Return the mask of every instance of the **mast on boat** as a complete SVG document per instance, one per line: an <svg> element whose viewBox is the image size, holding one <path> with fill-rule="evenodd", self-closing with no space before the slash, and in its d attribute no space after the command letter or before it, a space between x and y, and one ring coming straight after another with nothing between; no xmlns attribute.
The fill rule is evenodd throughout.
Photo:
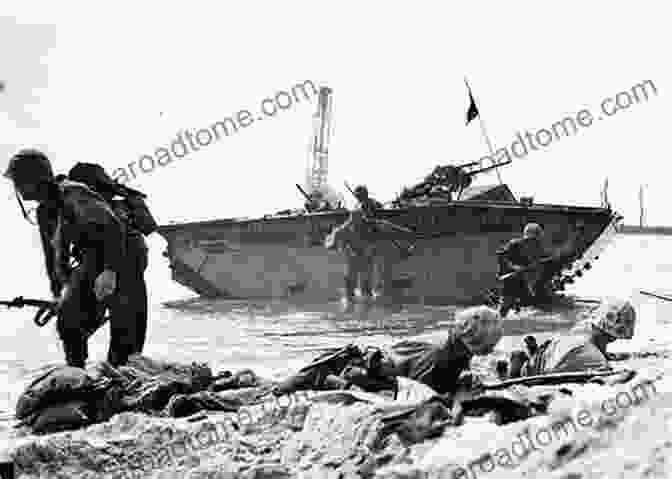
<svg viewBox="0 0 672 479"><path fill-rule="evenodd" d="M333 90L328 87L319 87L317 109L313 117L313 131L309 147L309 153L306 183L306 190L310 196L319 191L331 207L337 207L338 203L343 201L343 196L334 190L328 183L328 156L332 130L332 118Z"/></svg>

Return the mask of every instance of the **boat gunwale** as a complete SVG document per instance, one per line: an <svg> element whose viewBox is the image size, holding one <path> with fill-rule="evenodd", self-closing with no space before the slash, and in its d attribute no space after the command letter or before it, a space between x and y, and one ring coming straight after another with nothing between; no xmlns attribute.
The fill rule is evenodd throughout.
<svg viewBox="0 0 672 479"><path fill-rule="evenodd" d="M410 206L399 208L384 208L379 211L383 216L387 213L404 214L420 209L469 208L484 208L507 209L547 212L613 214L617 214L613 209L601 207L579 206L540 203L528 204L503 201L480 201L466 200L442 204ZM156 231L161 234L188 227L213 227L252 223L264 221L282 220L320 217L345 216L350 212L346 209L319 212L299 213L284 215L268 215L252 218L235 218L215 219L187 222L178 222L159 225Z"/></svg>

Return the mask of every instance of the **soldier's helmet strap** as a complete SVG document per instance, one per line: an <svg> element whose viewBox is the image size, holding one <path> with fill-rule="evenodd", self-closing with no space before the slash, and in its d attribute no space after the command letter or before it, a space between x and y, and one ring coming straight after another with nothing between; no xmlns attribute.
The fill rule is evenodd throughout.
<svg viewBox="0 0 672 479"><path fill-rule="evenodd" d="M27 211L18 193L19 192L15 190L15 196L20 207L23 216L26 220L27 221L34 226L37 226L37 224L30 216L30 212ZM32 208L31 212L35 210L33 209Z"/></svg>

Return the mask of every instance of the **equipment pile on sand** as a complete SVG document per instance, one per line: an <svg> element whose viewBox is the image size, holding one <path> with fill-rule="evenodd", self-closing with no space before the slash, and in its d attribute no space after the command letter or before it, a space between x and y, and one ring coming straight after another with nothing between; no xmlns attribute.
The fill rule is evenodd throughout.
<svg viewBox="0 0 672 479"><path fill-rule="evenodd" d="M606 376L584 377L538 385L505 385L471 395L467 390L453 397L440 396L426 386L401 377L395 396L355 390L301 391L279 396L273 382L259 379L249 370L215 376L206 365L178 365L136 356L127 366L114 369L102 362L84 371L64 367L49 372L31 384L17 405L24 426L17 429L10 454L21 477L153 477L166 470L183 477L292 477L375 477L383 478L513 476L572 468L595 449L595 467L607 467L612 462L600 459L600 449L632 439L627 434L655 434L660 443L653 453L657 457L669 457L672 411L662 398L672 387L672 383L660 368L642 368L658 358L632 360L635 371ZM615 460L622 468L631 455L623 455ZM633 407L645 412L627 420ZM68 431L42 435L59 429Z"/></svg>

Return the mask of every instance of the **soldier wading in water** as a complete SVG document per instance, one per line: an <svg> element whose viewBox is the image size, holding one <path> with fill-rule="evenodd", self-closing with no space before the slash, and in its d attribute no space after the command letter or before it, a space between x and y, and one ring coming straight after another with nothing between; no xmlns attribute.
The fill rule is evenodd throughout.
<svg viewBox="0 0 672 479"><path fill-rule="evenodd" d="M382 259L379 265L379 275L383 296L388 299L392 298L391 283L391 271L386 252L387 244L384 248L380 243L381 237L391 230L400 230L406 233L405 229L375 217L376 211L382 208L382 204L369 196L367 188L360 185L354 189L354 195L360 203L350 214L346 222L334 229L325 239L325 246L329 249L339 249L346 257L345 294L343 299L345 307L352 303L355 296L355 289L359 286L362 296L366 298L373 298L375 260L377 255ZM403 250L402 256L409 256L411 252L411 246L405 248L394 242L396 247Z"/></svg>

